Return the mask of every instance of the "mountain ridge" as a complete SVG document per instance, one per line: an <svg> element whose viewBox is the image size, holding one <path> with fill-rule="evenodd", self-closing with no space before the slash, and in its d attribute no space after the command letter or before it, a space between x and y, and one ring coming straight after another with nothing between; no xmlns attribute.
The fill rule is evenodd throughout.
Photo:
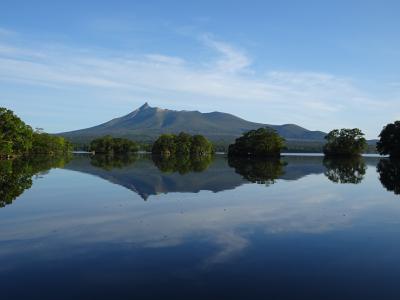
<svg viewBox="0 0 400 300"><path fill-rule="evenodd" d="M148 102L126 115L112 119L104 123L88 128L66 132L59 133L58 135L63 136L73 141L86 140L105 135L110 135L118 137L122 137L145 141L150 141L156 139L160 134L167 133L178 133L182 131L192 134L201 134L213 141L223 141L230 142L245 132L254 129L262 127L269 127L275 130L283 137L288 140L303 141L323 141L325 133L321 131L312 131L295 124L273 125L248 121L232 114L215 111L204 113L198 111L176 110L165 109L157 107L151 107Z"/></svg>

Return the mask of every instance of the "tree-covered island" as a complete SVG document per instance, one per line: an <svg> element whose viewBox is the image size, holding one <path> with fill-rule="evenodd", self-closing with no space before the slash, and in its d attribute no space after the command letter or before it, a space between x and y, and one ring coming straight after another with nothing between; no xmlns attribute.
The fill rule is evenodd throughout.
<svg viewBox="0 0 400 300"><path fill-rule="evenodd" d="M120 138L114 138L110 135L98 138L91 141L90 146L90 150L98 154L112 155L116 155L133 153L137 152L139 148L137 144L133 141L128 139Z"/></svg>
<svg viewBox="0 0 400 300"><path fill-rule="evenodd" d="M393 123L389 123L384 127L379 135L380 139L377 144L377 148L378 152L382 155L388 155L392 158L400 158L400 121L396 121Z"/></svg>
<svg viewBox="0 0 400 300"><path fill-rule="evenodd" d="M351 129L345 129L335 129L331 131L325 136L326 142L323 148L323 151L326 156L335 156L342 157L357 156L361 155L363 151L367 148L367 143L361 130L357 128Z"/></svg>
<svg viewBox="0 0 400 300"><path fill-rule="evenodd" d="M259 157L279 157L281 152L285 147L285 141L275 130L268 128L260 128L256 130L251 130L247 132L241 137L237 138L233 144L229 145L228 152L229 156Z"/></svg>
<svg viewBox="0 0 400 300"><path fill-rule="evenodd" d="M152 150L152 155L157 155L162 157L177 156L191 156L195 157L212 155L214 152L213 145L208 139L201 135L192 135L182 132L177 135L173 134L163 134L153 143Z"/></svg>

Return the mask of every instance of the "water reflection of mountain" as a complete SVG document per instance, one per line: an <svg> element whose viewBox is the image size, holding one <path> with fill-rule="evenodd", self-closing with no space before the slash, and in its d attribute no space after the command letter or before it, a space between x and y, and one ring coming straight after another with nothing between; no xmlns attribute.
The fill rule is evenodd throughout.
<svg viewBox="0 0 400 300"><path fill-rule="evenodd" d="M183 174L176 172L161 172L148 155L139 159L133 163L123 167L107 170L93 165L88 157L78 157L69 163L65 168L68 169L94 175L114 183L125 187L139 194L143 199L147 199L151 195L172 192L198 192L201 190L207 190L217 192L234 188L246 182L243 178L234 172L227 164L224 158L216 158L213 162L207 169L202 172L190 172Z"/></svg>
<svg viewBox="0 0 400 300"><path fill-rule="evenodd" d="M140 195L143 199L147 199L150 195L156 195L161 193L180 192L187 192L196 193L202 190L206 190L214 192L218 192L235 188L250 181L254 182L265 183L265 178L270 179L269 184L275 183L275 179L288 180L297 180L305 176L313 174L321 174L325 173L327 169L323 162L323 157L303 157L297 156L283 157L279 168L273 168L276 172L270 176L271 174L259 173L259 168L253 169L250 164L242 163L230 166L229 167L227 158L222 156L217 155L211 163L202 171L192 171L181 174L173 168L167 168L168 172L163 172L164 168L160 168L159 162L155 165L150 156L146 156L131 160L125 166L119 162L115 168L109 161L106 169L96 160L92 161L88 156L78 157L71 161L65 168L72 170L94 175L114 183L125 187ZM377 159L365 159L366 164L376 165ZM263 170L271 171L272 169L264 168ZM249 174L249 169L252 170ZM259 178L256 176L263 176Z"/></svg>

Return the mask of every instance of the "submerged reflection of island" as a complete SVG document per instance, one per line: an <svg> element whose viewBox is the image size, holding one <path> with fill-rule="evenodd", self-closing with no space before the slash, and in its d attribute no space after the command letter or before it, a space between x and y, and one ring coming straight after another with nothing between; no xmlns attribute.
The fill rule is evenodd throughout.
<svg viewBox="0 0 400 300"><path fill-rule="evenodd" d="M246 160L241 159L229 160L225 157L217 155L212 159L190 162L183 160L158 160L147 156L119 159L114 162L109 158L91 158L87 156L77 157L64 168L94 175L132 190L146 200L150 196L162 193L179 192L187 192L196 193L203 190L218 192L235 188L246 183L253 182L269 185L275 183L277 179L284 180L297 180L305 176L313 174L325 174L329 179L339 183L361 183L366 166L363 158L352 164L348 162L342 163L335 161L323 161L323 157L304 157L296 156L283 158L279 161L263 160ZM367 159L366 162L376 165L377 159Z"/></svg>
<svg viewBox="0 0 400 300"><path fill-rule="evenodd" d="M377 171L379 175L379 178L382 184L387 190L392 192L398 195L400 194L400 159L392 159L386 158L388 159L381 159L377 166Z"/></svg>
<svg viewBox="0 0 400 300"><path fill-rule="evenodd" d="M323 163L326 168L325 175L330 180L335 183L347 183L356 184L360 183L364 178L366 171L366 164L363 157L354 157L352 158L324 158Z"/></svg>

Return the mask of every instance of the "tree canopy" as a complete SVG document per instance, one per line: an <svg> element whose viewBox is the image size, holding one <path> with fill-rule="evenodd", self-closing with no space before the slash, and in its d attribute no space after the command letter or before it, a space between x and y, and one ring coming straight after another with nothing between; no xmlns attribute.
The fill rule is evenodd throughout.
<svg viewBox="0 0 400 300"><path fill-rule="evenodd" d="M31 127L27 125L10 110L4 108L0 108L0 158L9 158L7 157L35 154L55 154L64 153L72 150L71 144L63 138L38 131L34 132Z"/></svg>
<svg viewBox="0 0 400 300"><path fill-rule="evenodd" d="M138 145L133 141L127 139L119 138L114 138L108 135L103 137L98 138L91 141L90 146L90 150L96 153L112 155L117 154L124 154L133 153L138 151Z"/></svg>
<svg viewBox="0 0 400 300"><path fill-rule="evenodd" d="M335 129L328 133L325 137L326 141L327 141L323 148L324 154L328 156L355 156L359 155L367 148L367 144L363 134L359 128L355 128L353 129Z"/></svg>
<svg viewBox="0 0 400 300"><path fill-rule="evenodd" d="M398 158L400 157L400 121L396 121L393 123L389 123L384 127L379 135L380 139L377 144L377 149L380 154Z"/></svg>
<svg viewBox="0 0 400 300"><path fill-rule="evenodd" d="M152 154L166 157L173 156L196 156L211 155L214 151L212 143L208 139L201 135L196 135L192 136L186 133L181 132L181 133L177 135L173 134L162 134L154 143L152 147Z"/></svg>
<svg viewBox="0 0 400 300"><path fill-rule="evenodd" d="M45 133L34 132L32 136L32 148L30 149L30 153L35 154L44 154L48 155L61 154L66 153L72 151L72 144L68 141L62 137L52 135Z"/></svg>
<svg viewBox="0 0 400 300"><path fill-rule="evenodd" d="M0 155L5 157L13 155L21 155L27 153L31 149L32 145L32 139L33 131L31 127L27 125L18 117L10 110L0 107Z"/></svg>
<svg viewBox="0 0 400 300"><path fill-rule="evenodd" d="M258 128L260 129L250 131L244 134L243 136L236 139L234 144L229 145L228 152L228 156L243 156L266 157L279 157L282 149L284 149L285 145L285 141L275 130L268 128Z"/></svg>

